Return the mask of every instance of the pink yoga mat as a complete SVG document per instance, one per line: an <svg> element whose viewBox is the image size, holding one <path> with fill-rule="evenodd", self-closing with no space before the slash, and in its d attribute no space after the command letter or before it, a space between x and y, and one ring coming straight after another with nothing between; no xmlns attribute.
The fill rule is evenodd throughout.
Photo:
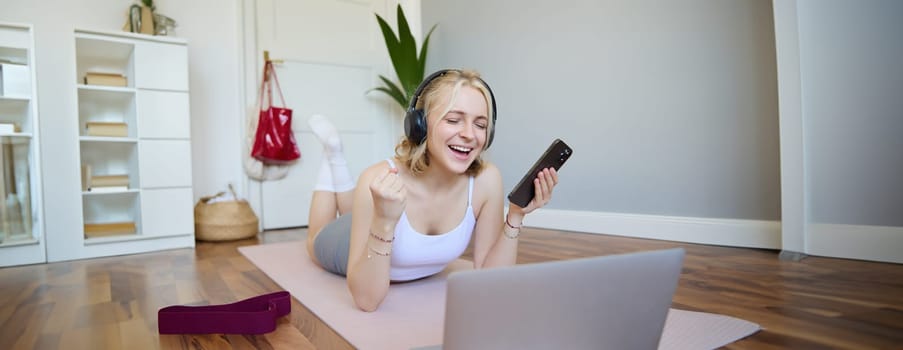
<svg viewBox="0 0 903 350"><path fill-rule="evenodd" d="M404 349L441 344L442 338L447 274L451 271L471 268L472 263L462 260L456 261L444 273L422 280L401 284L393 284L384 302L376 312L369 313L361 311L355 307L343 277L334 275L321 269L310 261L303 242L285 242L238 248L241 253L324 322L358 349ZM718 348L754 333L761 328L756 324L728 316L671 309L668 316L659 349L707 349Z"/></svg>

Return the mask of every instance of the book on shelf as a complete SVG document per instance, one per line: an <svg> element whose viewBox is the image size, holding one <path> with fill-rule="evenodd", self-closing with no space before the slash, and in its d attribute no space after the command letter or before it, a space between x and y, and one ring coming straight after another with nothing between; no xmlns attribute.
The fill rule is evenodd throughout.
<svg viewBox="0 0 903 350"><path fill-rule="evenodd" d="M127 221L125 222L95 223L88 223L84 224L84 234L85 238L89 238L111 236L118 235L135 234L137 231L135 222L131 221Z"/></svg>
<svg viewBox="0 0 903 350"><path fill-rule="evenodd" d="M119 192L128 191L129 187L126 185L124 186L92 186L88 188L88 192L95 193L102 193Z"/></svg>
<svg viewBox="0 0 903 350"><path fill-rule="evenodd" d="M84 83L87 85L99 85L103 86L126 87L128 84L127 79L124 75L120 74L112 73L107 73L89 72L85 74Z"/></svg>
<svg viewBox="0 0 903 350"><path fill-rule="evenodd" d="M90 188L92 174L92 170L90 165L86 164L83 164L81 168L82 190L83 191L88 191Z"/></svg>
<svg viewBox="0 0 903 350"><path fill-rule="evenodd" d="M128 127L127 123L121 122L86 122L86 135L91 136L125 137L128 137Z"/></svg>
<svg viewBox="0 0 903 350"><path fill-rule="evenodd" d="M110 187L129 186L129 179L128 175L91 175L89 185L90 188L101 187Z"/></svg>
<svg viewBox="0 0 903 350"><path fill-rule="evenodd" d="M21 131L20 127L16 124L14 123L4 122L0 122L0 134L12 134L17 133Z"/></svg>
<svg viewBox="0 0 903 350"><path fill-rule="evenodd" d="M29 66L23 63L12 62L7 60L0 60L0 96L31 96L30 72Z"/></svg>

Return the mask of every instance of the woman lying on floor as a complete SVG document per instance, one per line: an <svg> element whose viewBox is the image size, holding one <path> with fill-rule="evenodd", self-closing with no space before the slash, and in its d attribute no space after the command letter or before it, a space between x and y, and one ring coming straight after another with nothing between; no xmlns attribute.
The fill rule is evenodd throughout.
<svg viewBox="0 0 903 350"><path fill-rule="evenodd" d="M325 154L310 208L307 248L314 262L330 272L345 276L355 303L364 311L375 311L389 292L390 282L408 281L434 275L461 256L473 237L474 243L474 269L511 265L516 263L519 230L525 215L547 204L559 179L554 169L544 169L534 181L536 195L525 208L509 203L508 214L504 217L502 180L498 168L481 157L492 141L496 114L494 97L488 85L473 71L443 70L428 76L416 91L405 119L405 137L396 147L394 157L377 163L364 170L355 186L345 161L337 131L324 117L314 115L308 123L323 145Z"/></svg>

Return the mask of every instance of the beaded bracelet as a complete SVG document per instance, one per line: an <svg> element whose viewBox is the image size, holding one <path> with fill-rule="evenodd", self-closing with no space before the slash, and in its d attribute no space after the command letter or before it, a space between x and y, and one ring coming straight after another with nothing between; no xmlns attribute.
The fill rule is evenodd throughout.
<svg viewBox="0 0 903 350"><path fill-rule="evenodd" d="M391 253L391 248L389 251L383 252L378 251L372 247L368 245L368 250L373 253L380 256L389 256ZM367 258L369 259L373 256L368 253Z"/></svg>
<svg viewBox="0 0 903 350"><path fill-rule="evenodd" d="M509 227L513 229L519 230L522 228L523 224L522 224L519 226L514 226L511 224L510 223L508 218L506 215L505 220L505 224Z"/></svg>
<svg viewBox="0 0 903 350"><path fill-rule="evenodd" d="M511 239L517 239L519 236L522 225L520 226L515 226L511 225L509 221L507 215L505 218L505 225L510 228L516 230L516 234L510 235L508 232L508 230L503 228L503 233L506 238Z"/></svg>
<svg viewBox="0 0 903 350"><path fill-rule="evenodd" d="M391 243L393 242L395 237L394 236L393 234L392 238L386 239L385 239L371 231L370 232L370 236L377 239L378 240L385 243Z"/></svg>
<svg viewBox="0 0 903 350"><path fill-rule="evenodd" d="M517 233L513 235L509 235L507 231L503 229L503 234L506 238L511 239L516 239L519 237L520 231L517 231Z"/></svg>

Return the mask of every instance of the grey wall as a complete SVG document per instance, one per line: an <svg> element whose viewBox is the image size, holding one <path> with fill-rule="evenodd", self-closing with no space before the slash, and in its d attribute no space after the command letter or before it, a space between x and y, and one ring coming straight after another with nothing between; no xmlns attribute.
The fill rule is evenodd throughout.
<svg viewBox="0 0 903 350"><path fill-rule="evenodd" d="M806 132L805 143L812 221L820 223L889 226L903 226L903 64L903 2L894 0L855 2L839 0L799 1L800 50L803 114Z"/></svg>
<svg viewBox="0 0 903 350"><path fill-rule="evenodd" d="M474 68L481 72L496 94L499 111L498 129L489 157L501 168L506 188L510 188L552 139L559 137L572 145L576 154L561 172L562 181L549 208L571 210L739 219L780 220L779 149L773 20L770 2L757 0L732 1L706 0L672 2L652 1L608 1L426 0L421 3L423 29L439 23L431 42L428 70L444 67Z"/></svg>

